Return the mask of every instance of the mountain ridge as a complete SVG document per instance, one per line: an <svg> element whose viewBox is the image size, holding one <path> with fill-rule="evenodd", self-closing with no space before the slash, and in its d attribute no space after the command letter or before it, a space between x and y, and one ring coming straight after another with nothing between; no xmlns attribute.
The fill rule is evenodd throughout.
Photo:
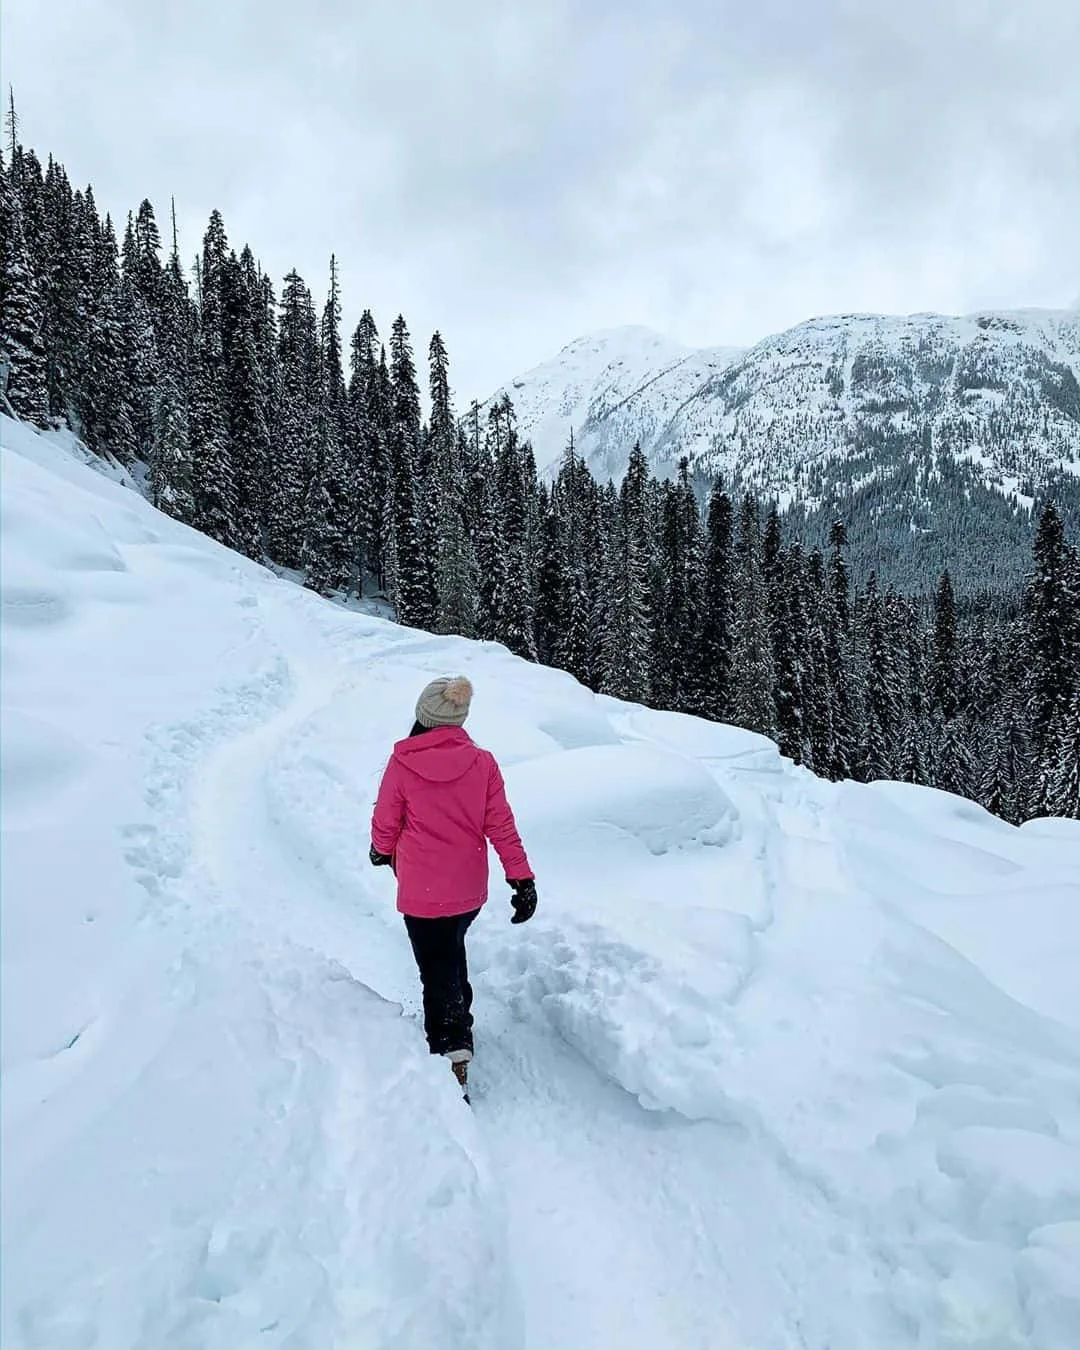
<svg viewBox="0 0 1080 1350"><path fill-rule="evenodd" d="M631 446L640 441L655 474L669 476L685 456L694 474L707 482L720 473L734 491L752 491L794 515L812 539L824 532L827 517L843 516L867 539L866 567L882 567L898 584L923 585L941 565L1011 576L1023 565L1035 503L1053 495L1069 519L1080 517L1080 310L1023 308L953 316L922 312L905 315L845 314L817 316L744 348L686 348L646 329L611 329L577 339L551 359L500 388L514 400L521 434L532 441L540 473L553 477L572 429L577 449L598 479L621 478ZM988 558L984 535L1006 541L1005 557ZM873 531L859 524L872 516Z"/></svg>

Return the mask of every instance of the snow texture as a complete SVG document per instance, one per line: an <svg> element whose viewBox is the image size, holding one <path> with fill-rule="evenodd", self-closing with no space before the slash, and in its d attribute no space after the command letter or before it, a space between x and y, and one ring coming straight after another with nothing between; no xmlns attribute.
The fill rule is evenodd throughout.
<svg viewBox="0 0 1080 1350"><path fill-rule="evenodd" d="M1011 828L970 803L919 787L824 783L783 761L767 739L594 696L564 675L521 662L497 646L429 636L329 604L157 514L133 492L78 462L70 447L3 421L3 1344L7 1350L225 1350L707 1348L846 1350L1076 1350L1080 1321L1080 826L1058 820ZM429 677L461 670L477 687L470 730L497 754L539 882L537 918L515 929L501 877L470 943L478 1021L471 1112L422 1042L415 973L387 874L367 866L367 822L380 769Z"/></svg>

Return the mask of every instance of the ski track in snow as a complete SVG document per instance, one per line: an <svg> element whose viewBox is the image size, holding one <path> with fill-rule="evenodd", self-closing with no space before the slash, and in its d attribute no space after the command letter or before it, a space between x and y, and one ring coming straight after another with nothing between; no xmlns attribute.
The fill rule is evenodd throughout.
<svg viewBox="0 0 1080 1350"><path fill-rule="evenodd" d="M15 821L4 877L51 901L5 917L5 1052L4 1343L14 1350L245 1350L427 1350L658 1350L1072 1350L1080 1341L1080 1018L1074 975L1080 840L1047 821L1017 832L951 797L896 785L828 785L784 763L763 738L598 698L493 646L428 636L336 610L148 513L53 454L45 464L97 502L71 548L64 515L41 536L51 565L5 581L4 603L21 625L14 666L46 651L21 709L5 729L5 809ZM456 665L478 677L472 729L498 752L537 873L542 905L530 925L512 929L501 877L470 939L478 1041L470 1110L423 1042L416 975L388 876L366 865L367 824L378 776L423 680ZM64 721L75 659L90 695L116 677L107 649L144 595L178 613L154 626L114 725L93 700ZM129 721L150 728L137 755L109 760ZM55 848L46 802L72 803L59 818L76 871ZM112 815L80 791L96 764ZM1016 898L1039 923L1016 927ZM100 742L78 737L100 712ZM972 922L969 901L996 921Z"/></svg>

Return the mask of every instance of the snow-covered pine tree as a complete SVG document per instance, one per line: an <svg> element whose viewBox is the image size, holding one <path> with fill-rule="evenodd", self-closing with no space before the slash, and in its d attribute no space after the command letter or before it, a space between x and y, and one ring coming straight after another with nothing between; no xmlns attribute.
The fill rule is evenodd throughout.
<svg viewBox="0 0 1080 1350"><path fill-rule="evenodd" d="M797 541L782 551L768 564L772 579L769 589L772 608L771 623L774 646L776 724L780 751L795 762L814 767L810 742L808 705L812 683L810 667L808 606L805 591L804 560L801 546ZM765 542L769 546L770 530L767 526Z"/></svg>
<svg viewBox="0 0 1080 1350"><path fill-rule="evenodd" d="M433 464L433 492L435 507L435 536L438 547L436 571L436 631L445 634L455 633L465 637L474 637L478 599L475 552L466 521L466 471L467 449L464 433L456 427L449 382L449 359L441 335L436 331L429 346L429 387L431 406L429 429L430 451Z"/></svg>
<svg viewBox="0 0 1080 1350"><path fill-rule="evenodd" d="M983 725L981 737L986 750L982 758L983 767L978 787L978 800L990 812L1013 824L1020 824L1027 816L1023 764L1026 757L1016 699L1004 696L996 702L988 722Z"/></svg>
<svg viewBox="0 0 1080 1350"><path fill-rule="evenodd" d="M850 579L844 551L847 541L846 527L837 520L831 527L829 536L830 552L827 575L827 602L825 610L825 642L832 702L832 722L834 734L834 749L833 760L827 771L832 780L841 780L851 777L856 762L859 740L854 688L855 670L851 623Z"/></svg>
<svg viewBox="0 0 1080 1350"><path fill-rule="evenodd" d="M976 766L968 739L966 721L962 715L957 714L938 726L933 770L934 786L960 796L974 798L976 786Z"/></svg>
<svg viewBox="0 0 1080 1350"><path fill-rule="evenodd" d="M314 471L309 482L306 512L305 562L308 586L322 594L347 589L353 579L358 545L354 504L351 497L353 484L346 452L346 398L340 337L340 299L335 256L330 257L330 287L320 326Z"/></svg>
<svg viewBox="0 0 1080 1350"><path fill-rule="evenodd" d="M733 504L718 476L710 493L707 516L704 560L700 659L702 679L702 705L704 714L716 720L729 720L732 715L732 662L734 643L734 579Z"/></svg>
<svg viewBox="0 0 1080 1350"><path fill-rule="evenodd" d="M863 656L865 720L859 764L865 781L895 778L902 701L896 651L887 614L887 605L880 592L876 575L871 573L859 611L860 644Z"/></svg>
<svg viewBox="0 0 1080 1350"><path fill-rule="evenodd" d="M141 271L133 217L129 213L121 254L121 274L118 300L122 335L121 342L125 384L131 398L131 415L137 456L148 461L152 458L155 395L160 376L154 310L143 294L137 281ZM159 294L153 299L160 304Z"/></svg>
<svg viewBox="0 0 1080 1350"><path fill-rule="evenodd" d="M736 545L734 679L734 721L738 725L771 737L776 737L774 691L775 677L767 598L762 566L762 543L758 503L747 493L740 504Z"/></svg>
<svg viewBox="0 0 1080 1350"><path fill-rule="evenodd" d="M306 503L316 455L317 431L315 418L319 389L319 363L317 326L310 292L295 269L286 276L281 298L278 331L278 356L280 372L280 414L271 439L271 476L268 511L268 538L270 555L280 565L297 569L303 566Z"/></svg>
<svg viewBox="0 0 1080 1350"><path fill-rule="evenodd" d="M125 261L129 278L145 304L156 326L158 310L161 304L164 281L164 271L161 261L161 239L153 207L149 200L143 199L134 218L132 247L130 255Z"/></svg>
<svg viewBox="0 0 1080 1350"><path fill-rule="evenodd" d="M358 557L364 569L372 572L380 586L384 584L382 547L387 477L385 430L386 418L384 387L388 377L381 354L377 328L370 311L365 309L350 341L350 374L347 393L348 409L346 443L355 489L356 530L359 542Z"/></svg>
<svg viewBox="0 0 1080 1350"><path fill-rule="evenodd" d="M518 655L531 660L536 660L535 621L535 597L532 586L532 564L528 554L531 509L527 493L525 468L512 407L507 400L502 419L504 426L495 455L495 474L498 526L502 541L503 565L498 592L495 597L496 639Z"/></svg>
<svg viewBox="0 0 1080 1350"><path fill-rule="evenodd" d="M552 501L558 524L561 558L558 605L561 621L555 652L555 664L588 685L592 660L592 610L586 577L587 521L591 476L585 462L577 453L571 435L552 493Z"/></svg>
<svg viewBox="0 0 1080 1350"><path fill-rule="evenodd" d="M652 546L648 507L650 477L648 463L640 444L636 443L632 450L620 490L617 510L609 545L610 571L606 633L606 671L602 691L630 701L647 703L651 695L652 632L653 621L650 586Z"/></svg>
<svg viewBox="0 0 1080 1350"><path fill-rule="evenodd" d="M494 640L498 630L499 620L497 604L504 588L503 575L505 568L503 540L498 521L498 510L495 492L495 470L486 438L474 438L468 447L467 518L476 556L478 585L477 591L476 636L484 640Z"/></svg>
<svg viewBox="0 0 1080 1350"><path fill-rule="evenodd" d="M270 432L268 427L264 379L260 364L257 337L258 310L262 302L254 260L248 248L241 259L231 252L223 262L221 278L223 369L223 388L235 497L235 547L255 560L263 556L263 488L270 456Z"/></svg>
<svg viewBox="0 0 1080 1350"><path fill-rule="evenodd" d="M238 543L236 489L227 418L223 338L225 273L228 255L227 237L220 212L211 212L197 275L199 301L192 383L190 424L193 453L192 481L196 528L232 548Z"/></svg>
<svg viewBox="0 0 1080 1350"><path fill-rule="evenodd" d="M194 523L195 511L192 477L193 467L190 420L190 395L194 329L193 312L179 254L174 213L172 250L163 275L161 301L158 317L157 342L159 369L153 412L153 444L150 466L151 498L155 506L185 523Z"/></svg>
<svg viewBox="0 0 1080 1350"><path fill-rule="evenodd" d="M1056 727L1068 709L1080 664L1080 596L1077 592L1075 559L1066 541L1062 519L1054 503L1048 501L1041 514L1033 546L1034 568L1026 589L1025 608L1030 683L1029 718L1036 752L1041 758L1051 744Z"/></svg>
<svg viewBox="0 0 1080 1350"><path fill-rule="evenodd" d="M898 650L903 654L906 674L906 686L901 715L899 754L896 764L896 776L901 781L918 784L927 782L927 759L926 744L928 717L926 644L913 603L907 599L898 604L899 627L896 636Z"/></svg>
<svg viewBox="0 0 1080 1350"><path fill-rule="evenodd" d="M45 316L40 285L34 271L24 233L21 204L12 177L12 167L0 164L0 335L0 362L6 363L6 395L17 415L43 427L48 425L49 407L46 355L43 334Z"/></svg>
<svg viewBox="0 0 1080 1350"><path fill-rule="evenodd" d="M703 558L701 519L689 473L688 461L684 458L680 463L676 483L666 486L660 518L659 550L664 579L663 606L656 625L658 640L654 646L656 688L663 693L665 705L679 711L694 714L701 712L705 701L702 684L700 627L702 614Z"/></svg>
<svg viewBox="0 0 1080 1350"><path fill-rule="evenodd" d="M82 412L86 401L83 388L88 358L88 333L91 314L90 301L93 264L92 213L82 193L73 193L63 167L50 160L44 183L44 196L49 228L49 244L44 273L44 328L50 413L74 428L83 428Z"/></svg>
<svg viewBox="0 0 1080 1350"><path fill-rule="evenodd" d="M410 337L404 318L400 314L393 323L390 347L390 411L388 437L389 485L386 542L387 591L399 622L415 627L431 628L433 624L431 585L421 528L416 479L421 425L419 395Z"/></svg>
<svg viewBox="0 0 1080 1350"><path fill-rule="evenodd" d="M536 630L537 634L538 659L545 665L555 665L560 636L563 629L562 612L562 593L563 559L558 517L552 495L542 483L539 488L539 509Z"/></svg>
<svg viewBox="0 0 1080 1350"><path fill-rule="evenodd" d="M831 679L826 631L830 609L824 561L821 551L814 549L807 560L804 577L807 635L805 650L807 665L803 680L805 723L809 744L809 753L806 761L819 775L828 776L832 771L836 756L834 716L834 692Z"/></svg>
<svg viewBox="0 0 1080 1350"><path fill-rule="evenodd" d="M1046 790L1042 795L1045 814L1080 820L1080 679L1074 681L1074 688L1070 702L1060 715L1052 734L1050 750L1046 757Z"/></svg>
<svg viewBox="0 0 1080 1350"><path fill-rule="evenodd" d="M950 575L947 569L941 575L935 599L931 676L932 709L944 724L955 717L959 709L959 690L960 678L955 599Z"/></svg>

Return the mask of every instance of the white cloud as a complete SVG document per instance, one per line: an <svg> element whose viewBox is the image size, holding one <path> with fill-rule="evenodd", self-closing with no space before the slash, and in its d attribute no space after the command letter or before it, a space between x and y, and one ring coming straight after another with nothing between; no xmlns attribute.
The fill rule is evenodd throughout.
<svg viewBox="0 0 1080 1350"><path fill-rule="evenodd" d="M447 337L461 401L545 357L582 330L637 320L692 342L749 341L815 313L855 309L920 310L1063 303L1080 281L1075 222L1080 216L1080 101L1074 67L1080 44L1080 7L1071 0L908 1L902 7L849 0L655 0L444 4L415 0L377 7L343 1L101 0L4 0L5 79L14 83L26 141L63 159L76 181L91 179L103 205L121 213L149 194L163 216L175 192L188 254L193 253L211 207L221 208L233 242L248 241L277 278L295 264L321 297L331 250L341 259L347 319L369 304L385 330L402 309L420 350L435 325Z"/></svg>

